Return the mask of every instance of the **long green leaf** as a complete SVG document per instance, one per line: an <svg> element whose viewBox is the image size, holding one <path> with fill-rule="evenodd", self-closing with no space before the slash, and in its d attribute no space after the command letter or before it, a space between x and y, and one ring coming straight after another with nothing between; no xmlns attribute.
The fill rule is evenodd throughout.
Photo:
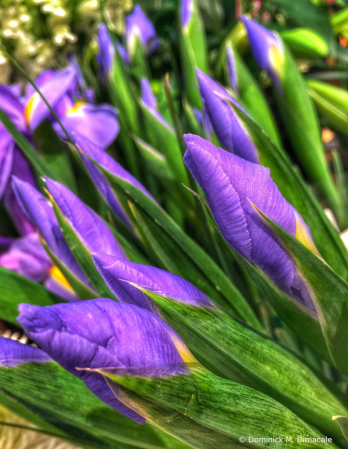
<svg viewBox="0 0 348 449"><path fill-rule="evenodd" d="M90 282L100 296L101 297L107 297L113 299L117 299L106 285L93 262L92 256L89 250L82 241L78 234L63 214L51 196L50 201L52 205L62 232L71 251Z"/></svg>
<svg viewBox="0 0 348 449"><path fill-rule="evenodd" d="M285 438L293 435L292 447L300 448L305 447L310 448L314 447L313 443L306 444L298 441L296 437L306 435L307 438L321 438L321 434L310 427L282 405L265 395L245 386L220 378L205 370L191 366L191 374L160 377L141 377L120 372L116 369L104 369L96 370L116 383L127 396L149 414L155 425L182 439L197 449L234 448L242 448L245 441L245 447L261 447L278 448L280 441L264 440L267 435ZM322 446L328 448L335 445L324 440ZM187 429L191 430L191 435L188 434Z"/></svg>
<svg viewBox="0 0 348 449"><path fill-rule="evenodd" d="M290 255L293 259L299 272L304 278L308 286L311 298L313 303L326 340L329 351L338 369L348 374L348 283L341 278L322 260L314 254L301 243L281 228L260 212L259 212L271 227L273 231L283 244Z"/></svg>
<svg viewBox="0 0 348 449"><path fill-rule="evenodd" d="M208 367L224 377L255 389L264 393L286 406L297 415L325 433L340 438L340 430L336 424L332 422L332 417L336 410L347 410L348 402L340 391L332 384L332 388L337 397L333 394L307 366L292 354L268 338L253 331L221 311L216 309L212 310L203 306L199 307L184 303L142 288L137 287L154 300L162 316L168 324L176 330L188 346L202 362L207 361Z"/></svg>
<svg viewBox="0 0 348 449"><path fill-rule="evenodd" d="M24 401L35 409L41 418L45 419L45 413L52 419L57 418L59 425L65 422L67 432L72 427L88 433L95 439L96 443L100 440L110 444L113 449L128 449L132 448L151 449L161 449L165 448L176 449L186 449L186 446L148 424L141 426L130 420L104 404L88 390L80 380L70 374L57 364L53 362L45 363L26 363L19 366L11 367L0 366L0 387Z"/></svg>

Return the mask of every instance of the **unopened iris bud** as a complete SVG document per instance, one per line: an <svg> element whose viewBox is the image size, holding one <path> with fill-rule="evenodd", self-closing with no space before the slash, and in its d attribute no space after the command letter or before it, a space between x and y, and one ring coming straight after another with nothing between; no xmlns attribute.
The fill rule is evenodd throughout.
<svg viewBox="0 0 348 449"><path fill-rule="evenodd" d="M191 19L193 12L194 4L194 0L183 0L181 1L180 10L180 15L181 25L184 29L189 23Z"/></svg>
<svg viewBox="0 0 348 449"><path fill-rule="evenodd" d="M99 65L99 71L101 76L104 80L108 79L111 74L113 69L115 49L113 43L111 39L106 25L102 23L99 25L98 32L98 41L99 51L97 55L97 61Z"/></svg>
<svg viewBox="0 0 348 449"><path fill-rule="evenodd" d="M107 285L110 289L121 302L132 303L147 308L152 305L152 300L133 285L135 285L158 294L164 296L192 305L212 308L209 298L191 283L180 277L164 270L150 266L136 263L113 256L100 253L93 253L93 259L95 264Z"/></svg>
<svg viewBox="0 0 348 449"><path fill-rule="evenodd" d="M97 189L116 215L130 227L132 228L132 225L114 191L106 178L101 171L92 161L98 164L114 175L133 185L135 187L140 190L153 201L156 202L152 196L139 181L126 170L110 155L99 148L88 139L77 133L72 132L72 138L79 150L83 161Z"/></svg>
<svg viewBox="0 0 348 449"><path fill-rule="evenodd" d="M109 299L94 300L43 307L21 304L19 320L27 336L34 341L55 361L68 371L82 380L91 391L105 403L138 423L142 424L147 420L141 414L141 410L123 394L118 394L117 386L111 390L101 374L85 369L94 370L111 368L125 372L129 369L135 370L137 376L149 377L149 368L152 376L159 377L189 372L184 363L184 358L190 353L180 338L163 320L152 313L137 306L117 303Z"/></svg>
<svg viewBox="0 0 348 449"><path fill-rule="evenodd" d="M229 44L226 48L226 55L227 59L228 73L230 85L233 91L238 95L238 81L236 63L235 59L234 54L230 45Z"/></svg>
<svg viewBox="0 0 348 449"><path fill-rule="evenodd" d="M159 40L154 27L150 20L147 17L139 5L135 5L134 9L132 13L126 16L126 33L127 51L131 58L134 54L138 39L144 48L147 54L151 54L159 45Z"/></svg>
<svg viewBox="0 0 348 449"><path fill-rule="evenodd" d="M315 310L311 297L294 264L289 256L253 207L254 205L277 224L299 240L311 250L317 253L310 231L300 215L282 196L270 175L269 169L242 159L235 155L224 150L197 136L185 135L187 149L184 160L191 173L206 195L210 208L220 230L226 241L245 258L256 265L281 289L312 310Z"/></svg>
<svg viewBox="0 0 348 449"><path fill-rule="evenodd" d="M242 20L246 27L251 50L254 57L261 69L267 72L277 89L281 91L281 83L284 73L285 58L283 45L279 36L271 32L261 25L242 15Z"/></svg>
<svg viewBox="0 0 348 449"><path fill-rule="evenodd" d="M226 150L254 163L258 163L259 161L257 150L246 129L229 103L234 103L245 112L236 100L222 87L203 72L198 69L196 71L201 95L204 107L204 112L209 116L209 120L218 139Z"/></svg>

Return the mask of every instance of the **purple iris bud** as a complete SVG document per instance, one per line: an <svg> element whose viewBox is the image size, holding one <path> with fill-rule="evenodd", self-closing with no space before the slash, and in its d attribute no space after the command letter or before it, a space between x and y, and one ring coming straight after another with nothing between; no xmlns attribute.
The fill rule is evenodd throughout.
<svg viewBox="0 0 348 449"><path fill-rule="evenodd" d="M130 62L128 53L127 51L122 44L118 41L116 43L116 48L118 53L121 57L126 65L129 65Z"/></svg>
<svg viewBox="0 0 348 449"><path fill-rule="evenodd" d="M153 308L153 303L150 297L146 295L130 283L132 283L158 294L164 296L183 302L197 306L201 306L212 307L210 301L206 295L189 282L182 278L164 270L157 268L132 262L110 255L99 253L94 253L93 258L94 262L105 282L110 289L121 302L130 303L149 309L149 305Z"/></svg>
<svg viewBox="0 0 348 449"><path fill-rule="evenodd" d="M22 365L24 363L42 363L49 362L51 359L45 352L38 348L20 343L4 337L0 337L0 366L8 366L10 367Z"/></svg>
<svg viewBox="0 0 348 449"><path fill-rule="evenodd" d="M227 63L228 67L228 72L230 85L233 90L237 95L238 93L238 82L237 75L236 62L234 56L233 51L230 45L229 44L226 48Z"/></svg>
<svg viewBox="0 0 348 449"><path fill-rule="evenodd" d="M129 226L132 226L130 221L123 209L120 202L114 192L108 181L101 171L88 157L116 176L131 184L142 192L155 202L154 198L151 195L142 185L139 181L128 172L113 158L108 154L102 151L86 138L76 133L72 133L72 138L81 152L81 157L94 183L99 191L116 215Z"/></svg>
<svg viewBox="0 0 348 449"><path fill-rule="evenodd" d="M158 110L157 105L157 99L153 92L150 84L147 78L143 77L141 80L141 100L142 104L146 107L153 116L164 125L173 132L174 131L170 124L163 117Z"/></svg>
<svg viewBox="0 0 348 449"><path fill-rule="evenodd" d="M239 156L248 161L258 163L259 161L257 150L248 133L241 121L238 117L229 103L230 102L236 105L246 113L246 112L232 96L227 91L214 81L207 75L197 68L196 71L200 91L204 107L204 111L208 114L212 127L224 149Z"/></svg>
<svg viewBox="0 0 348 449"><path fill-rule="evenodd" d="M185 139L187 149L184 160L191 173L206 195L210 207L214 217L226 241L245 258L259 267L278 287L312 310L315 311L311 298L292 261L279 242L254 208L252 203L273 221L293 236L302 241L310 241L313 248L315 248L309 229L298 212L283 198L276 185L271 178L269 169L249 162L233 154L228 152L197 136L186 134Z"/></svg>
<svg viewBox="0 0 348 449"><path fill-rule="evenodd" d="M111 390L100 373L83 370L83 368L97 369L104 368L120 369L121 373L133 367L139 376L148 376L149 368L154 376L172 375L188 372L182 358L187 356L188 351L181 339L163 320L152 313L137 306L117 303L109 299L96 299L81 302L61 304L43 307L22 304L19 306L20 314L18 320L25 330L26 335L33 340L54 360L71 373L81 379L92 392L104 402L126 416L141 424L145 422L145 418L128 407L129 401L119 390L116 383Z"/></svg>
<svg viewBox="0 0 348 449"><path fill-rule="evenodd" d="M155 29L153 25L142 10L139 5L135 5L134 9L132 13L126 16L126 38L128 54L133 55L135 50L136 40L139 39L141 43L145 48L147 54L151 54L159 45L159 40L156 33Z"/></svg>
<svg viewBox="0 0 348 449"><path fill-rule="evenodd" d="M41 282L45 280L49 273L52 263L46 252L40 242L39 237L36 232L14 240L10 246L8 251L0 256L0 265L18 273L36 282Z"/></svg>
<svg viewBox="0 0 348 449"><path fill-rule="evenodd" d="M279 36L266 29L265 27L242 15L242 20L246 27L250 46L253 56L261 69L267 72L277 89L281 90L281 81L284 65L284 50L282 42Z"/></svg>
<svg viewBox="0 0 348 449"><path fill-rule="evenodd" d="M98 251L102 251L108 254L113 254L121 257L125 257L124 252L115 238L112 232L105 222L91 209L87 206L72 192L68 188L62 184L45 177L46 185L51 197L56 203L62 213L74 229L78 234L81 240L90 252Z"/></svg>
<svg viewBox="0 0 348 449"><path fill-rule="evenodd" d="M180 14L181 24L182 28L186 27L188 24L191 18L193 11L194 4L194 0L181 0L180 9Z"/></svg>
<svg viewBox="0 0 348 449"><path fill-rule="evenodd" d="M120 128L117 118L117 110L109 105L94 105L80 101L65 110L64 115L60 117L60 120L66 130L70 134L75 131L75 132L83 135L101 149L104 150L114 141L118 134ZM53 126L58 135L63 139L66 138L65 134L59 123L55 123Z"/></svg>
<svg viewBox="0 0 348 449"><path fill-rule="evenodd" d="M111 39L106 24L100 23L98 30L98 38L99 52L97 56L97 61L99 65L99 72L102 79L106 80L111 74L113 68L115 49L113 43Z"/></svg>
<svg viewBox="0 0 348 449"><path fill-rule="evenodd" d="M50 249L56 256L60 260L83 282L88 285L89 284L87 279L70 250L61 231L52 206L34 186L15 177L12 177L12 186L17 199L20 205L27 216L36 227ZM59 276L54 277L60 280ZM59 273L52 273L54 275Z"/></svg>

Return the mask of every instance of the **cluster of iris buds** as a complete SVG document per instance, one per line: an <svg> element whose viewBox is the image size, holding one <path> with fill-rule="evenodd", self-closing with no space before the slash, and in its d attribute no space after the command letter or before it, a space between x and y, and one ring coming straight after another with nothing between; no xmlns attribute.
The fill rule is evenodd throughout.
<svg viewBox="0 0 348 449"><path fill-rule="evenodd" d="M138 4L125 18L123 39L115 37L102 22L97 29L98 52L89 69L72 55L65 68L46 70L25 85L0 85L0 223L0 329L7 329L0 339L0 445L14 441L31 447L130 448L202 449L280 446L338 448L347 448L348 404L347 389L348 361L348 252L340 233L348 225L345 210L347 198L342 162L336 153L333 157L338 174L333 178L325 153L318 116L341 136L348 134L347 91L315 79L305 79L296 64L296 49L323 59L330 53L324 39L310 30L280 35L244 15L238 20L239 38L234 29L223 43L213 78L203 21L196 0L181 0L178 17L178 43L181 72L166 74L162 83L152 79L151 59L163 44L147 15ZM266 95L238 50L249 47L254 61L269 87ZM226 83L217 82L222 70ZM12 330L22 339L10 339ZM32 432L39 434L32 444Z"/></svg>

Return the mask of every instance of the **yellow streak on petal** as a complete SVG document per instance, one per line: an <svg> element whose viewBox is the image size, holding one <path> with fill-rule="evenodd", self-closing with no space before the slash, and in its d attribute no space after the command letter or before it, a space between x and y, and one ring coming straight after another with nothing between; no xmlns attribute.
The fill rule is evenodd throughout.
<svg viewBox="0 0 348 449"><path fill-rule="evenodd" d="M320 253L316 247L314 242L303 220L299 215L298 213L295 213L296 221L296 227L295 238L299 241L311 251L319 257L321 257Z"/></svg>
<svg viewBox="0 0 348 449"><path fill-rule="evenodd" d="M79 113L81 108L86 104L84 101L79 101L75 103L73 107L67 109L66 114L66 115L75 114Z"/></svg>
<svg viewBox="0 0 348 449"><path fill-rule="evenodd" d="M277 47L276 45L272 45L269 49L269 57L271 65L280 80L282 79L284 71L284 64L285 60L284 56L284 52Z"/></svg>
<svg viewBox="0 0 348 449"><path fill-rule="evenodd" d="M30 98L26 104L24 113L26 125L29 126L31 117L32 116L32 112L34 108L34 104L37 97L37 95L35 92Z"/></svg>
<svg viewBox="0 0 348 449"><path fill-rule="evenodd" d="M62 286L66 289L72 292L74 292L74 291L63 274L59 269L57 266L53 265L50 269L49 271L49 275Z"/></svg>
<svg viewBox="0 0 348 449"><path fill-rule="evenodd" d="M185 363L198 363L198 362L180 338L174 333L173 332L169 332L171 338L175 346L184 362Z"/></svg>

